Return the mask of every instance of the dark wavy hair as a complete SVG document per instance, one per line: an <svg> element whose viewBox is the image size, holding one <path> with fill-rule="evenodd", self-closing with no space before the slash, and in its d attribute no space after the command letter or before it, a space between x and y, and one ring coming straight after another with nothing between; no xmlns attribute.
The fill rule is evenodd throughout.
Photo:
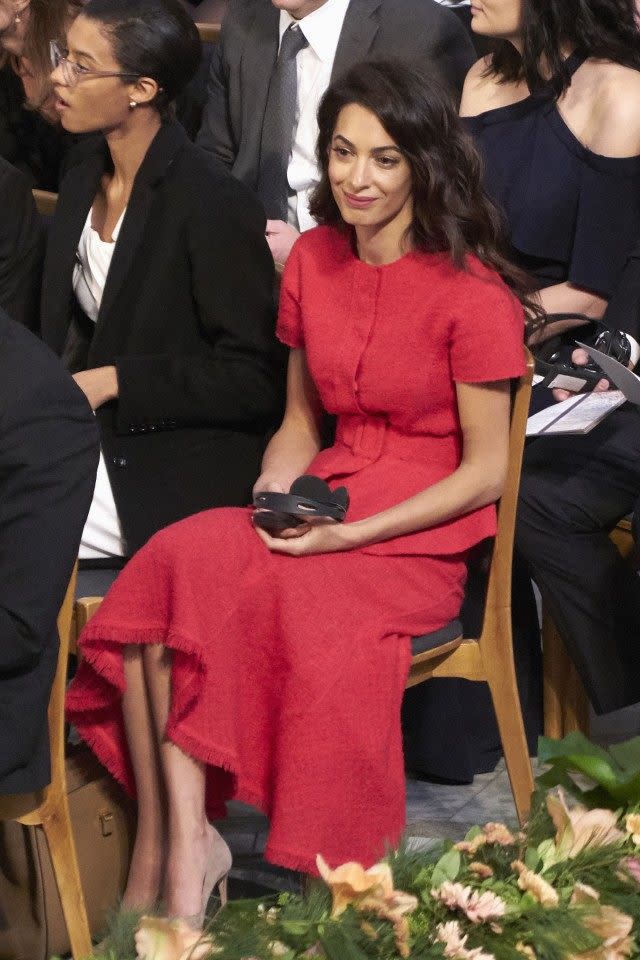
<svg viewBox="0 0 640 960"><path fill-rule="evenodd" d="M497 271L529 308L536 312L525 296L533 286L526 274L509 262L502 217L482 189L483 166L479 155L459 119L450 96L433 76L423 73L401 61L381 61L369 60L354 66L328 88L319 106L317 155L321 176L310 202L310 212L318 223L340 227L344 224L332 192L328 174L330 146L340 112L346 105L357 104L373 112L408 161L412 176L413 217L408 238L414 249L429 252L448 252L456 266L466 269L468 254L475 254L483 263Z"/></svg>
<svg viewBox="0 0 640 960"><path fill-rule="evenodd" d="M542 71L545 66L551 75L556 96L560 96L570 83L562 50L563 46L570 45L584 51L591 57L610 61L640 70L640 32L634 0L522 0L522 55L506 40L494 40L494 52L488 70L502 82L525 81L531 91L538 90L549 82Z"/></svg>
<svg viewBox="0 0 640 960"><path fill-rule="evenodd" d="M195 23L177 0L90 0L82 10L82 15L102 25L110 37L116 59L123 72L155 79L160 88L153 104L164 120L171 116L171 104L197 72L201 56L201 42Z"/></svg>

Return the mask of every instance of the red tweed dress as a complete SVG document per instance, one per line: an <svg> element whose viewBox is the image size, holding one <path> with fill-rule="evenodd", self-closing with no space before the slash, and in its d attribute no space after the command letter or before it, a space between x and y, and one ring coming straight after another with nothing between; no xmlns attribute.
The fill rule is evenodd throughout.
<svg viewBox="0 0 640 960"><path fill-rule="evenodd" d="M467 549L495 531L495 508L487 506L433 528L357 550L298 558L270 553L251 526L250 509L220 508L197 514L160 532L129 562L81 637L82 661L68 695L68 717L107 768L134 795L135 788L121 712L124 646L136 643L162 643L172 649L172 700L166 736L207 765L207 811L212 818L224 814L224 800L234 797L259 807L271 818L266 858L288 867L313 872L318 851L333 865L353 858L368 866L399 840L405 822L405 793L399 711L410 660L410 636L438 629L457 615L462 600ZM290 256L283 279L278 334L289 347L302 347L326 410L338 416L337 441L313 460L307 471L350 489L349 520L360 519L406 499L454 471L462 451L454 382L482 382L514 377L523 373L523 316L520 306L498 277L472 258L467 272L455 269L447 256L412 253L380 268L360 262L346 234L322 226L303 235Z"/></svg>

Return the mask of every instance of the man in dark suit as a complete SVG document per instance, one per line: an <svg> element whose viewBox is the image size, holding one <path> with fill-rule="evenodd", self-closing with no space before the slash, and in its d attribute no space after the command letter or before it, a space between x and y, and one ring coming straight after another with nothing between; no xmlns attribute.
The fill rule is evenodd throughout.
<svg viewBox="0 0 640 960"><path fill-rule="evenodd" d="M284 263L299 231L314 226L308 212L308 197L318 177L315 155L317 105L330 82L355 63L368 57L399 57L433 68L458 97L467 71L476 58L469 36L455 16L432 0L230 0L210 72L208 101L197 143L227 165L234 175L260 194L267 214L267 238L276 263Z"/></svg>
<svg viewBox="0 0 640 960"><path fill-rule="evenodd" d="M611 413L588 434L539 438L528 446L524 456L515 546L526 561L584 683L593 706L599 714L640 702L640 579L629 562L624 561L609 538L609 531L636 506L640 492L640 408L628 403ZM624 331L640 342L640 243L632 252L604 317L607 327Z"/></svg>
<svg viewBox="0 0 640 960"><path fill-rule="evenodd" d="M40 280L44 252L42 224L35 207L28 181L22 173L0 158L0 269L0 306L15 320L35 330L38 326Z"/></svg>
<svg viewBox="0 0 640 960"><path fill-rule="evenodd" d="M40 341L0 310L0 793L19 793L39 789L47 784L50 776L47 719L47 707L57 659L58 643L56 620L77 553L81 534L92 495L98 456L98 434L95 419L83 394L52 352Z"/></svg>

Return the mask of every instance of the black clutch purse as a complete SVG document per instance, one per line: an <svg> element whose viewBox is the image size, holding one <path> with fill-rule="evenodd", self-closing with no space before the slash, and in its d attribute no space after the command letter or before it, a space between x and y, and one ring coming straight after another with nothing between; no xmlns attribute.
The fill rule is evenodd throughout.
<svg viewBox="0 0 640 960"><path fill-rule="evenodd" d="M313 518L326 518L340 523L344 520L349 504L349 496L346 487L339 487L332 491L324 480L311 475L304 475L294 481L288 493L282 493L266 491L255 493L253 500L254 508L253 523L269 532L273 532L298 526Z"/></svg>

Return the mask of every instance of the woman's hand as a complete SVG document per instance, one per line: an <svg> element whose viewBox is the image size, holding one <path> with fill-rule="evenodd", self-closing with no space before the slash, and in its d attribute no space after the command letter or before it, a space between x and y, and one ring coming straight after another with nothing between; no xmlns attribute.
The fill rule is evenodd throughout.
<svg viewBox="0 0 640 960"><path fill-rule="evenodd" d="M589 361L589 356L583 348L578 348L573 351L571 359L574 364L578 366L585 366ZM555 388L552 391L554 398L558 403L577 395L575 392L564 389ZM596 383L592 392L604 392L610 389L610 384L608 380L603 378Z"/></svg>
<svg viewBox="0 0 640 960"><path fill-rule="evenodd" d="M79 372L73 375L73 379L84 393L91 407L94 411L108 401L117 398L119 391L116 366L105 366Z"/></svg>
<svg viewBox="0 0 640 960"><path fill-rule="evenodd" d="M277 536L272 536L260 527L255 527L257 533L271 551L292 556L302 556L314 554L346 551L358 546L357 538L353 534L353 524L344 524L323 520L315 523L305 523L297 527L279 531Z"/></svg>
<svg viewBox="0 0 640 960"><path fill-rule="evenodd" d="M285 489L284 482L275 476L273 472L270 471L261 473L254 485L252 492L254 497L257 493L264 492L269 492L286 493L288 488Z"/></svg>

